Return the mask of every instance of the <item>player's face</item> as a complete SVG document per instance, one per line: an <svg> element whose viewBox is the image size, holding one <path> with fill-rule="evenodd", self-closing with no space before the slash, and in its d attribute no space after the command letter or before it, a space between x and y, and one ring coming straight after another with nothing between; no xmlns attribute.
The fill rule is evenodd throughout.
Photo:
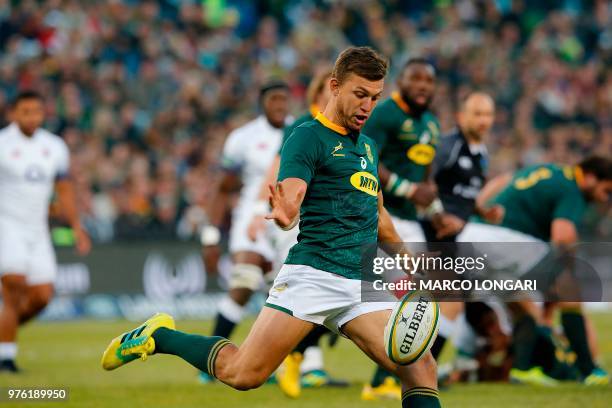
<svg viewBox="0 0 612 408"><path fill-rule="evenodd" d="M360 131L376 105L381 96L384 85L384 79L376 81L371 81L362 77L353 74L349 74L340 85L336 79L331 79L331 85L332 93L336 99L336 107L339 117L343 119L341 125L353 131Z"/></svg>
<svg viewBox="0 0 612 408"><path fill-rule="evenodd" d="M588 201L591 201L599 203L608 203L612 194L612 181L608 180L599 180L594 176L589 174L585 174L585 187L583 190Z"/></svg>
<svg viewBox="0 0 612 408"><path fill-rule="evenodd" d="M12 120L17 123L22 132L27 135L32 135L42 124L44 120L44 109L42 101L36 98L30 98L19 101L12 111Z"/></svg>
<svg viewBox="0 0 612 408"><path fill-rule="evenodd" d="M411 64L404 69L398 81L398 87L403 99L407 102L409 106L413 111L422 112L428 109L431 103L435 89L435 74L433 68L427 64Z"/></svg>
<svg viewBox="0 0 612 408"><path fill-rule="evenodd" d="M288 113L289 92L284 89L275 89L267 92L264 97L263 104L264 113L270 123L273 126L277 128L282 128L285 123L285 119Z"/></svg>
<svg viewBox="0 0 612 408"><path fill-rule="evenodd" d="M482 141L493 125L495 116L495 109L493 101L489 97L479 96L475 95L466 101L464 107L459 116L459 121L462 131L477 141Z"/></svg>

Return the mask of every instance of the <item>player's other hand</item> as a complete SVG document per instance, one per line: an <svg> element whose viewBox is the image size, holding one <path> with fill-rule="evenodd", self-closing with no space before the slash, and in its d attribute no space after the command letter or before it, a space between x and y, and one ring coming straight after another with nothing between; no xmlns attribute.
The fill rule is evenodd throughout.
<svg viewBox="0 0 612 408"><path fill-rule="evenodd" d="M305 194L305 188L298 188L294 198L288 197L283 187L283 183L277 183L276 186L269 184L270 193L269 202L272 212L264 218L274 220L277 225L284 229L290 229L298 217L301 203Z"/></svg>
<svg viewBox="0 0 612 408"><path fill-rule="evenodd" d="M436 237L439 239L458 234L462 230L465 225L465 221L462 219L452 214L447 213L443 213L436 217L432 221L433 225L436 230Z"/></svg>
<svg viewBox="0 0 612 408"><path fill-rule="evenodd" d="M251 241L256 241L258 235L264 231L266 227L266 219L265 215L255 215L248 226L247 233L248 236Z"/></svg>
<svg viewBox="0 0 612 408"><path fill-rule="evenodd" d="M88 254L91 250L91 246L92 246L90 238L86 232L81 228L74 229L75 240L75 244L76 250L79 255L84 256Z"/></svg>
<svg viewBox="0 0 612 408"><path fill-rule="evenodd" d="M218 263L221 256L221 247L218 245L204 245L202 251L202 256L206 272L209 274L214 275L218 274Z"/></svg>
<svg viewBox="0 0 612 408"><path fill-rule="evenodd" d="M503 206L499 205L495 205L491 207L479 209L479 213L483 219L489 223L494 224L500 224L503 219L505 214L505 210Z"/></svg>
<svg viewBox="0 0 612 408"><path fill-rule="evenodd" d="M409 198L415 205L423 207L429 207L437 195L437 189L434 183L428 182L422 183L417 183Z"/></svg>

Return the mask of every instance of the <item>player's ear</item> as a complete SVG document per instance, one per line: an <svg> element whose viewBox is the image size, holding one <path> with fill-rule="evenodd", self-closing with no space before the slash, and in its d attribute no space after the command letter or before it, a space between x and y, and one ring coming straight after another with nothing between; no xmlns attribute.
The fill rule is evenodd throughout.
<svg viewBox="0 0 612 408"><path fill-rule="evenodd" d="M332 93L332 95L337 97L339 93L340 83L337 78L332 77L329 81L329 85Z"/></svg>

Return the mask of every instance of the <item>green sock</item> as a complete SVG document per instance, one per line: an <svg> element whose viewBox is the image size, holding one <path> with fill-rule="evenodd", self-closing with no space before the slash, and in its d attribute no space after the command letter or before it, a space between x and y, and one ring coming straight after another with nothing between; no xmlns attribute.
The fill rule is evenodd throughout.
<svg viewBox="0 0 612 408"><path fill-rule="evenodd" d="M376 370L370 384L373 387L377 387L381 385L384 381L385 378L390 377L395 377L392 373L379 366L377 366Z"/></svg>
<svg viewBox="0 0 612 408"><path fill-rule="evenodd" d="M426 387L416 387L405 391L402 395L402 408L440 408L441 406L437 390Z"/></svg>
<svg viewBox="0 0 612 408"><path fill-rule="evenodd" d="M214 376L214 363L219 352L222 348L230 343L226 338L215 336L205 336L189 334L163 327L156 330L152 335L155 342L155 353L168 354L176 355L200 370Z"/></svg>
<svg viewBox="0 0 612 408"><path fill-rule="evenodd" d="M514 325L512 343L514 358L513 367L522 370L526 370L532 367L533 363L533 356L538 337L537 330L537 326L534 319L530 316L526 315L520 318Z"/></svg>
<svg viewBox="0 0 612 408"><path fill-rule="evenodd" d="M582 375L586 377L592 372L595 367L591 354L588 343L585 324L583 316L579 311L563 311L561 315L561 322L563 327L564 333L568 340L571 348L576 354L576 365Z"/></svg>

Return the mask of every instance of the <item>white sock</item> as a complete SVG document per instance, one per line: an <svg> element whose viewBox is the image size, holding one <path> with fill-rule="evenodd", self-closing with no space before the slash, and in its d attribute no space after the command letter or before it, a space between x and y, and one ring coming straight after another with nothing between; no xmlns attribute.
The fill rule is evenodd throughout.
<svg viewBox="0 0 612 408"><path fill-rule="evenodd" d="M304 352L303 356L303 360L300 366L300 372L303 374L315 370L322 370L324 366L323 363L323 354L321 348L317 346L312 346L307 348Z"/></svg>
<svg viewBox="0 0 612 408"><path fill-rule="evenodd" d="M440 314L439 316L440 324L439 331L439 335L443 336L444 338L449 339L451 338L455 330L455 321L457 320L451 320L445 317L444 315Z"/></svg>
<svg viewBox="0 0 612 408"><path fill-rule="evenodd" d="M241 306L238 304L228 296L219 301L218 311L222 315L228 320L236 324L240 323L244 316L246 312L245 307Z"/></svg>
<svg viewBox="0 0 612 408"><path fill-rule="evenodd" d="M16 358L17 354L17 344L13 342L0 342L0 360L13 360Z"/></svg>

